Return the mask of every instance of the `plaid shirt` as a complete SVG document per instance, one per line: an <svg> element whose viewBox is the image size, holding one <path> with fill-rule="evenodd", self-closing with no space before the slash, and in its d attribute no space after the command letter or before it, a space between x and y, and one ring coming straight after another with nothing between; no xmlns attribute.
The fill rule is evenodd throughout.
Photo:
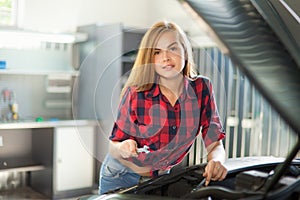
<svg viewBox="0 0 300 200"><path fill-rule="evenodd" d="M150 153L141 153L136 157L127 159L139 166L151 166L152 170L167 169L181 162L184 157L188 152L199 132L201 131L203 140L206 147L214 142L223 139L225 135L216 106L211 82L203 76L199 76L194 80L184 79L184 90L173 107L161 92L158 84L153 84L153 87L149 90L141 92L137 92L135 87L129 87L126 92L120 103L117 119L114 125L110 139L114 141L123 141L127 139L132 139L136 141L139 148L145 145L150 146Z"/></svg>

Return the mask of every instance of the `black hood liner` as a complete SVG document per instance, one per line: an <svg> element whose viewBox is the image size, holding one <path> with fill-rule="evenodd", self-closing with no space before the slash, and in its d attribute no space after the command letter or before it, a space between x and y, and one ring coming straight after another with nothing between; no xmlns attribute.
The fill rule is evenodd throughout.
<svg viewBox="0 0 300 200"><path fill-rule="evenodd" d="M232 62L245 74L260 93L269 103L274 110L277 111L284 121L298 134L300 134L300 67L295 58L295 52L299 51L299 47L293 41L295 38L284 37L283 41L279 34L289 35L289 30L282 29L280 32L273 30L261 13L265 11L273 14L277 18L272 18L273 22L280 20L280 16L275 12L277 11L267 6L262 10L258 10L250 0L215 0L211 1L195 0L186 0L186 6L194 12L196 18L201 23L205 22L209 29L209 33L215 36L216 41L220 41L223 46L222 51L231 58ZM291 49L289 45L294 45Z"/></svg>

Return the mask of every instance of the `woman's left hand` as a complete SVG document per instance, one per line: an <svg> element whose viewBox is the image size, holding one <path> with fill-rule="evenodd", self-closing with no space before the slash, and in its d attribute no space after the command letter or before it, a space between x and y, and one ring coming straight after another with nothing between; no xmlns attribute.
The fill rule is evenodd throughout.
<svg viewBox="0 0 300 200"><path fill-rule="evenodd" d="M212 179L214 181L219 181L224 180L227 174L227 170L225 166L219 161L210 160L205 168L205 173L204 171L203 175L206 179L205 184L206 187Z"/></svg>

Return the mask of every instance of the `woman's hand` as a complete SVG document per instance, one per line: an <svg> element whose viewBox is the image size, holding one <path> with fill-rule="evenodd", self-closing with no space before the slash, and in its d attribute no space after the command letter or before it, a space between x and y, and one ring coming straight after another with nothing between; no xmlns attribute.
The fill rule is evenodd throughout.
<svg viewBox="0 0 300 200"><path fill-rule="evenodd" d="M134 171L142 176L151 176L150 172L151 170L151 166L138 166L131 162L125 159L131 157L136 157L138 156L137 149L137 142L131 139L128 139L121 142L117 141L110 141L110 153L114 158L119 160L123 165L128 167Z"/></svg>
<svg viewBox="0 0 300 200"><path fill-rule="evenodd" d="M122 158L136 157L138 156L137 151L137 145L136 141L135 141L131 139L128 139L121 142L118 142L116 145L116 150L118 150L120 155L121 155Z"/></svg>
<svg viewBox="0 0 300 200"><path fill-rule="evenodd" d="M207 186L211 180L215 181L219 181L224 180L227 174L227 170L225 166L219 161L210 160L205 168L205 173L204 171L203 175L206 179L205 184Z"/></svg>
<svg viewBox="0 0 300 200"><path fill-rule="evenodd" d="M227 174L227 170L225 166L223 164L225 161L225 151L223 146L222 141L218 141L213 143L207 148L208 152L208 162L206 168L205 166L205 171L203 174L203 175L206 179L205 184L207 186L211 180L215 181L219 181L223 180L226 176Z"/></svg>

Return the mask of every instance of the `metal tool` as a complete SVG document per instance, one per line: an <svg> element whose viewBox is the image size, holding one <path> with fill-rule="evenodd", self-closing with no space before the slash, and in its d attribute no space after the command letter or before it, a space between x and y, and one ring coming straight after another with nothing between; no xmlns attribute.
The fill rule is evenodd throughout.
<svg viewBox="0 0 300 200"><path fill-rule="evenodd" d="M149 146L145 145L141 148L138 148L137 151L137 153L147 153L145 154L150 153L149 148L150 150Z"/></svg>
<svg viewBox="0 0 300 200"><path fill-rule="evenodd" d="M205 187L206 178L201 179L203 180L190 192L195 192L199 190L200 188Z"/></svg>

